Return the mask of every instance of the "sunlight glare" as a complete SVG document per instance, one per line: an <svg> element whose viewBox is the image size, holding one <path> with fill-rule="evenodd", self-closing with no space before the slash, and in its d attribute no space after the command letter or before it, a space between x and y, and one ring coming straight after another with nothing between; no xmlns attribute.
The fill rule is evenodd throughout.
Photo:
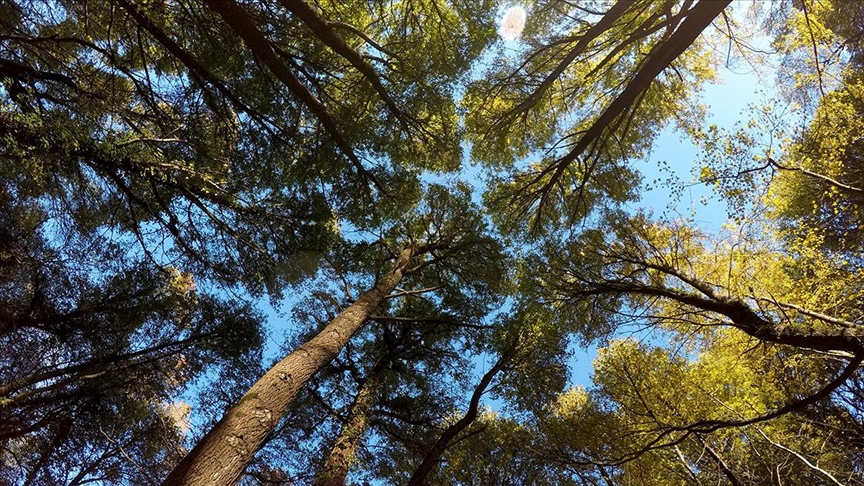
<svg viewBox="0 0 864 486"><path fill-rule="evenodd" d="M499 33L503 39L510 41L516 40L521 35L525 25L527 15L524 9L520 6L513 6L506 11L501 21Z"/></svg>

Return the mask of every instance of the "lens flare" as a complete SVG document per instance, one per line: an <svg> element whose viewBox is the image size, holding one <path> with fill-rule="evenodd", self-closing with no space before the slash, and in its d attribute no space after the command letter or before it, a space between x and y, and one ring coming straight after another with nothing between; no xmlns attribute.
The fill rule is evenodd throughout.
<svg viewBox="0 0 864 486"><path fill-rule="evenodd" d="M524 9L519 6L515 6L508 9L505 13L501 21L499 32L502 38L509 41L515 40L520 37L525 26L527 15Z"/></svg>

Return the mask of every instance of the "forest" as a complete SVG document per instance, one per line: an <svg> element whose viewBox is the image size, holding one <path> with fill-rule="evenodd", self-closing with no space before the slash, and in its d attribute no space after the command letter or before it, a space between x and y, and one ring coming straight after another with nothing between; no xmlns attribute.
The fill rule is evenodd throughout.
<svg viewBox="0 0 864 486"><path fill-rule="evenodd" d="M864 1L844 0L387 0L0 0L0 485L515 485L864 485ZM740 94L755 100L734 119L717 124L711 114L733 100L709 95L732 72L746 72L755 83ZM696 206L720 208L708 224L689 209L693 188L708 194ZM668 134L696 148L695 158L667 146Z"/></svg>

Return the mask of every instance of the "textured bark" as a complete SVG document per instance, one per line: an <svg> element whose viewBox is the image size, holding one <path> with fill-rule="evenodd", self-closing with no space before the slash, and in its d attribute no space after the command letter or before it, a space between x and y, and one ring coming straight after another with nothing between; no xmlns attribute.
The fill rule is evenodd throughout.
<svg viewBox="0 0 864 486"><path fill-rule="evenodd" d="M316 486L345 486L347 474L355 455L356 449L368 425L372 407L375 403L375 397L384 377L384 373L390 363L390 359L383 359L374 366L360 387L349 410L347 418L335 440L334 445L313 485Z"/></svg>
<svg viewBox="0 0 864 486"><path fill-rule="evenodd" d="M411 247L402 251L392 269L370 290L363 294L314 337L299 347L270 369L226 414L197 444L168 476L163 485L191 485L210 486L235 484L258 449L262 446L302 387L319 369L335 358L353 335L399 283L413 257L425 250Z"/></svg>

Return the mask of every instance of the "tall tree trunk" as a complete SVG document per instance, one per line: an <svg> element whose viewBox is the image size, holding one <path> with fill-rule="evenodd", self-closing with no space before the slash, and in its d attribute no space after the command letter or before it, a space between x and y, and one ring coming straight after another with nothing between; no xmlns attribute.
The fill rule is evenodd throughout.
<svg viewBox="0 0 864 486"><path fill-rule="evenodd" d="M356 448L368 425L372 407L375 403L375 398L391 360L384 356L370 371L360 387L354 400L349 409L348 415L335 441L332 449L314 482L314 486L345 486L348 471L355 454Z"/></svg>
<svg viewBox="0 0 864 486"><path fill-rule="evenodd" d="M432 249L412 247L402 250L391 270L370 290L363 294L314 337L296 349L274 366L254 385L196 445L168 476L163 485L210 486L235 484L254 455L274 429L300 390L317 371L337 356L353 335L392 291L403 277L413 257Z"/></svg>

